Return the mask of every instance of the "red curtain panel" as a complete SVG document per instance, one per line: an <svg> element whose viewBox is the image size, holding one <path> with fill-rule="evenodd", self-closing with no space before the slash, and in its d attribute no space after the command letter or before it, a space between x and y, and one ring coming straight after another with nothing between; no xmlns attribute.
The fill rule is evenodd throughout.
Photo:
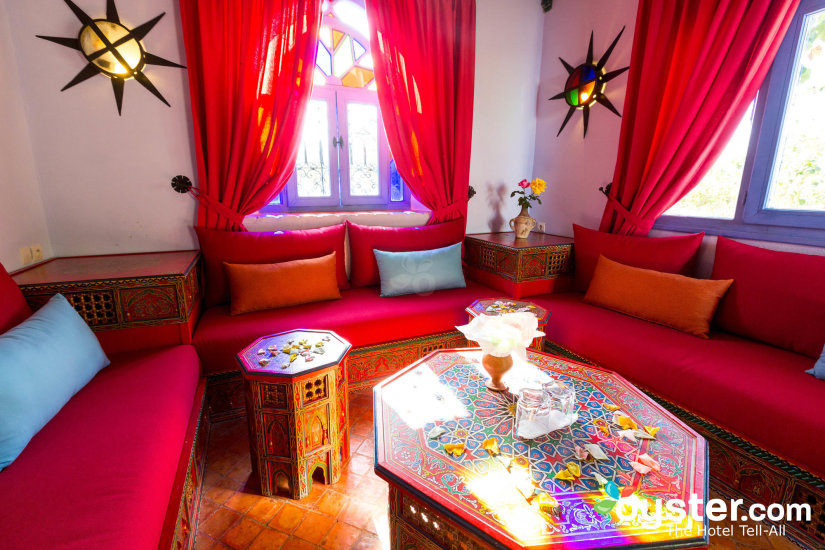
<svg viewBox="0 0 825 550"><path fill-rule="evenodd" d="M422 0L399 2L389 2L385 0L365 0L371 27L371 46L374 58L377 92L389 144L399 172L417 199L433 212L429 224L466 217L468 196L474 89L476 0Z"/></svg>
<svg viewBox="0 0 825 550"><path fill-rule="evenodd" d="M321 14L321 0L180 0L182 25L187 57L199 191L198 225L219 229L243 229L243 217L258 210L281 190L293 171L301 134L302 121L311 92Z"/></svg>
<svg viewBox="0 0 825 550"><path fill-rule="evenodd" d="M640 0L637 17L616 167L600 229L626 235L647 234L658 217L691 190L709 169L728 141L764 79L798 5L799 0L698 0L683 2Z"/></svg>

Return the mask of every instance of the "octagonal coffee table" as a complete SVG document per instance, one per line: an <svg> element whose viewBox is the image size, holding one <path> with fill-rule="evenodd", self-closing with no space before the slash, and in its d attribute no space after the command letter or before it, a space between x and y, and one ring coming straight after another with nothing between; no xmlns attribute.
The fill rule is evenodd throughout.
<svg viewBox="0 0 825 550"><path fill-rule="evenodd" d="M685 548L703 547L709 543L704 508L707 501L708 460L706 440L616 373L528 350L528 362L518 361L504 379L512 392L547 381L551 376L574 385L576 390L578 419L571 427L531 440L513 438L515 395L487 391L478 348L436 351L376 386L374 395L376 447L375 472L390 483L389 501L392 548ZM699 516L679 518L667 512L663 503L676 498L688 504L692 497ZM661 524L647 513L662 505ZM651 462L654 469L636 468Z"/></svg>

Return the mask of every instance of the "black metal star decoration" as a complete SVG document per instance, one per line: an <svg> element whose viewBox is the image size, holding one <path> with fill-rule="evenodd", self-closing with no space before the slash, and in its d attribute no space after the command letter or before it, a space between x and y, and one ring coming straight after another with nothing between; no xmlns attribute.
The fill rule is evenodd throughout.
<svg viewBox="0 0 825 550"><path fill-rule="evenodd" d="M70 0L64 0L69 7L82 24L77 38L45 36L37 35L37 37L80 51L87 61L87 65L68 83L60 91L64 91L98 74L110 77L119 115L121 115L125 80L133 78L166 105L171 106L160 92L143 72L145 65L157 65L181 68L186 67L145 51L140 41L145 37L165 14L165 12L138 26L130 29L121 23L114 0L107 0L106 19L93 19Z"/></svg>
<svg viewBox="0 0 825 550"><path fill-rule="evenodd" d="M626 67L609 72L605 72L604 67L625 29L624 26L597 63L593 64L593 32L591 31L589 46L585 63L574 68L561 57L559 59L569 74L564 87L564 91L548 99L552 100L564 98L569 107L568 112L557 134L558 137L576 110L582 110L585 138L587 134L590 107L597 102L602 104L615 114L621 118L621 115L604 94L605 84L630 68Z"/></svg>

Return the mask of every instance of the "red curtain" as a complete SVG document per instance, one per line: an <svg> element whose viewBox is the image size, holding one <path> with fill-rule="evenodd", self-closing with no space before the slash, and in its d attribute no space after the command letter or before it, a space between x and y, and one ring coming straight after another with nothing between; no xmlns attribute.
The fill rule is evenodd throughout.
<svg viewBox="0 0 825 550"><path fill-rule="evenodd" d="M420 0L400 2L389 2L385 0L365 0L371 27L371 45L374 61L378 96L387 136L399 173L418 200L432 211L430 224L466 217L468 196L474 88L475 44L475 0Z"/></svg>
<svg viewBox="0 0 825 550"><path fill-rule="evenodd" d="M321 0L180 0L182 25L186 48L196 153L198 166L198 225L221 229L243 229L243 217L258 210L282 189L294 168L304 114L311 91L321 13Z"/></svg>
<svg viewBox="0 0 825 550"><path fill-rule="evenodd" d="M601 226L601 230L624 234L647 234L658 217L685 195L701 180L726 144L763 82L800 0L695 0L688 2L640 0L637 16L616 168Z"/></svg>

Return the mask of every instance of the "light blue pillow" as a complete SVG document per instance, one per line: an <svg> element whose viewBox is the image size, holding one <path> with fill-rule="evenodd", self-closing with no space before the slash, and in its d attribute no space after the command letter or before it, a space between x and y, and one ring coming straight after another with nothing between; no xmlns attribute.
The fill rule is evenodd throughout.
<svg viewBox="0 0 825 550"><path fill-rule="evenodd" d="M12 463L23 450L31 439L50 419L54 417L73 395L87 384L99 371L110 363L94 334L80 316L62 295L56 294L44 306L21 324L0 335L0 470Z"/></svg>
<svg viewBox="0 0 825 550"><path fill-rule="evenodd" d="M805 372L813 375L817 378L825 380L825 348L823 348L823 351L820 357L816 362L813 368Z"/></svg>
<svg viewBox="0 0 825 550"><path fill-rule="evenodd" d="M429 250L402 252L390 252L374 249L380 277L381 289L381 296L388 297L409 294L429 294L436 290L466 287L461 261L461 242L446 247Z"/></svg>

